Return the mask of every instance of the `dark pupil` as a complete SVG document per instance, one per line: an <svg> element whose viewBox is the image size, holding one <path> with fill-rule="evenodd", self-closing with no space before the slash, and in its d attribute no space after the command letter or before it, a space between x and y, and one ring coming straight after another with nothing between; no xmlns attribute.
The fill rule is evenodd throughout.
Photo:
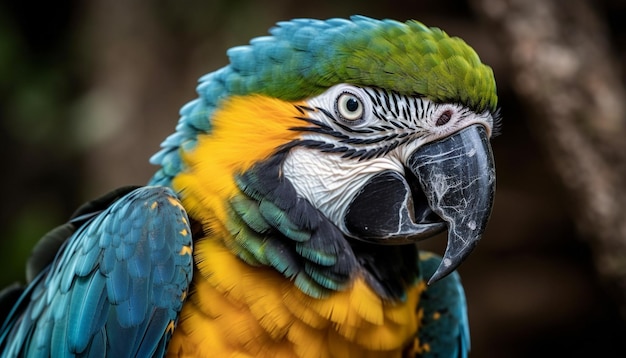
<svg viewBox="0 0 626 358"><path fill-rule="evenodd" d="M357 110L359 106L359 104L357 100L353 98L351 98L347 100L346 105L347 110L353 112Z"/></svg>

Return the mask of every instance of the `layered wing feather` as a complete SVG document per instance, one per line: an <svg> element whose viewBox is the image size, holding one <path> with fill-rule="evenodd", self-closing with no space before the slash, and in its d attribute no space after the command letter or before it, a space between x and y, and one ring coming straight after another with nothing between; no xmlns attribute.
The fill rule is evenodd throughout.
<svg viewBox="0 0 626 358"><path fill-rule="evenodd" d="M0 348L3 357L31 356L144 357L163 355L185 297L192 274L191 233L186 213L171 190L164 187L141 187L130 192L101 212L89 217L64 243L51 265L44 269L31 282L2 327L0 334Z"/></svg>

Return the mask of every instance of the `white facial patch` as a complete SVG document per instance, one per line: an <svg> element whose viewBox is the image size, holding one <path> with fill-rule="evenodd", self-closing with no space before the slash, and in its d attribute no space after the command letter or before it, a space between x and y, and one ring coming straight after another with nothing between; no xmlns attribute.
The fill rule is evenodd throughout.
<svg viewBox="0 0 626 358"><path fill-rule="evenodd" d="M399 162L391 158L374 158L366 161L348 160L336 154L319 152L308 148L295 148L290 152L283 165L283 174L293 184L298 195L306 199L343 231L347 232L343 219L351 201L372 176L386 170L392 170L404 174L404 168Z"/></svg>
<svg viewBox="0 0 626 358"><path fill-rule="evenodd" d="M305 117L310 120L310 131L303 130L302 140L308 144L291 149L283 165L283 173L291 182L300 196L306 199L345 232L344 218L350 202L373 176L387 170L392 170L404 175L404 166L411 154L422 145L451 135L473 124L482 124L490 134L493 123L492 115L487 112L477 114L461 104L437 104L423 97L403 95L379 88L354 86L349 84L340 84L330 88L323 93L307 100Z"/></svg>

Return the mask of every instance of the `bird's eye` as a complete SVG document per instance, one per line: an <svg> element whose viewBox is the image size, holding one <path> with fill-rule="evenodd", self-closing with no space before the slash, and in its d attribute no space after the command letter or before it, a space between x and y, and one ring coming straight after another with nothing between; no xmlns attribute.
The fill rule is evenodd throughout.
<svg viewBox="0 0 626 358"><path fill-rule="evenodd" d="M449 122L452 117L452 113L453 114L451 110L447 110L440 114L440 115L436 122L436 126L440 126L444 125Z"/></svg>
<svg viewBox="0 0 626 358"><path fill-rule="evenodd" d="M352 93L344 92L338 96L336 104L336 109L341 118L347 121L351 122L359 120L363 117L364 111L364 107L362 102L360 98Z"/></svg>

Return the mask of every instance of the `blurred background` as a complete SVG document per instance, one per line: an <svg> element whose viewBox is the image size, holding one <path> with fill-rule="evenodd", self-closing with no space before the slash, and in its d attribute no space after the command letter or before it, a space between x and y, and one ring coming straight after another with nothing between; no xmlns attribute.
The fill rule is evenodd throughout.
<svg viewBox="0 0 626 358"><path fill-rule="evenodd" d="M39 3L11 1L0 3L0 140L2 203L0 207L0 286L24 279L24 263L32 246L44 232L65 221L77 205L120 185L145 183L155 169L147 161L177 124L179 107L195 97L196 78L227 64L226 49L262 35L276 22L297 17L330 18L361 14L377 18L416 19L466 40L495 71L503 117L504 133L493 141L498 177L498 190L492 220L479 247L460 269L468 298L473 357L626 357L626 156L626 120L624 78L626 51L626 3L622 0L464 0L319 1L185 0L87 1L59 0ZM424 246L442 252L444 237L438 237Z"/></svg>

